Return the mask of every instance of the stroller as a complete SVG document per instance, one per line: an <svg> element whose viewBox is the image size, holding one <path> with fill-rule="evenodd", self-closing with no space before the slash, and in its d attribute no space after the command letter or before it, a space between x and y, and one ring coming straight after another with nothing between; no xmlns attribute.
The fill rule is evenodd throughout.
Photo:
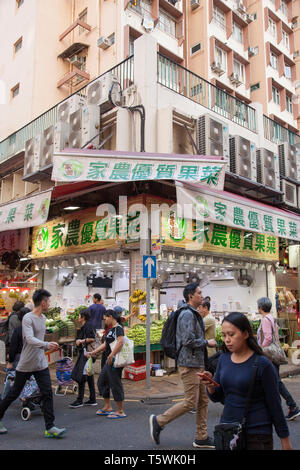
<svg viewBox="0 0 300 470"><path fill-rule="evenodd" d="M77 389L77 385L73 381L71 378L71 375L73 367L73 363L72 359L68 357L64 357L64 358L57 361L56 365L56 369L57 385L55 389L55 396L66 396L67 392L69 386L72 386L72 393L76 393ZM62 386L65 386L65 389L62 393Z"/></svg>
<svg viewBox="0 0 300 470"><path fill-rule="evenodd" d="M41 407L42 403L41 394L35 379L32 375L29 380L27 380L23 389L19 397L22 402L21 417L24 421L28 421L30 419L32 411L34 411L37 407ZM4 369L6 373L4 388L2 395L2 400L6 397L10 389L14 383L16 373L14 369Z"/></svg>

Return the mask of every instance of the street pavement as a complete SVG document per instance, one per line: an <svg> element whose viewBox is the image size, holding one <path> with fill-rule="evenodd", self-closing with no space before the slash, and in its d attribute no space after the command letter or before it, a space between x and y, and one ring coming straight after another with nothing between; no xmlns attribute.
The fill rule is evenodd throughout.
<svg viewBox="0 0 300 470"><path fill-rule="evenodd" d="M110 421L104 417L96 416L97 407L85 407L77 409L71 409L67 407L74 399L74 395L69 394L64 397L54 397L56 421L57 426L67 428L66 436L59 440L44 438L44 422L39 410L34 411L29 421L23 422L20 415L21 405L19 400L13 403L7 412L3 420L9 432L5 435L0 436L0 450L81 450L132 451L137 450L154 451L178 451L182 450L195 451L192 444L194 438L195 420L195 415L188 413L168 425L161 433L161 445L157 446L152 443L149 432L149 414L159 414L178 401L180 399L164 399L141 402L140 400L126 400L125 409L128 418ZM214 426L218 423L222 409L222 405L209 402L208 415L208 433L212 436ZM291 378L284 379L285 384L294 397L298 404L300 404L300 376L295 376ZM292 444L295 449L300 449L300 417L289 423ZM274 449L281 449L280 441L274 432ZM99 397L98 401L99 407L103 405L103 401ZM287 409L284 402L283 406L285 413ZM1 378L1 390L3 384Z"/></svg>

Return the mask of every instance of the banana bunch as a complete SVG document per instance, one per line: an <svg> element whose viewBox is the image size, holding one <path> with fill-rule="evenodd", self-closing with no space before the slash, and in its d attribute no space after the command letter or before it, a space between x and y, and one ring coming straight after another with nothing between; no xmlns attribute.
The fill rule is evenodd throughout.
<svg viewBox="0 0 300 470"><path fill-rule="evenodd" d="M144 315L138 315L138 319L144 322L146 321L146 316Z"/></svg>
<svg viewBox="0 0 300 470"><path fill-rule="evenodd" d="M131 310L134 315L136 315L138 312L138 303L144 301L146 298L146 292L145 292L140 289L138 289L133 292L133 293L134 294L129 297L130 302L133 304ZM144 304L146 303L144 302L143 302ZM143 319L142 321L144 321Z"/></svg>

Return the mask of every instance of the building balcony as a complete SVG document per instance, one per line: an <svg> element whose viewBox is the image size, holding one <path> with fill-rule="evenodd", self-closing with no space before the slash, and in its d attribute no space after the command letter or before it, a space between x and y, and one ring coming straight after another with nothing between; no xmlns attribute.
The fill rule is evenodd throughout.
<svg viewBox="0 0 300 470"><path fill-rule="evenodd" d="M69 86L75 87L84 82L90 80L90 74L75 67L74 66L74 70L65 74L63 78L59 80L57 84L57 88L59 88L66 85L71 85Z"/></svg>

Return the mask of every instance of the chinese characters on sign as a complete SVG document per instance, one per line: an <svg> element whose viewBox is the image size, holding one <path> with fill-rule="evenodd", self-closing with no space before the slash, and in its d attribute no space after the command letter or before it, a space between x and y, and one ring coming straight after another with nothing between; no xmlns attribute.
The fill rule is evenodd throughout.
<svg viewBox="0 0 300 470"><path fill-rule="evenodd" d="M157 158L146 157L142 161L135 156L123 158L111 156L109 159L101 157L93 158L78 156L64 156L58 155L54 157L54 163L52 177L53 181L111 181L115 182L153 180L169 179L185 182L196 182L207 187L212 187L216 189L223 189L225 172L225 162L216 160L207 160L188 159L184 162L163 158L164 164Z"/></svg>
<svg viewBox="0 0 300 470"><path fill-rule="evenodd" d="M27 228L42 224L47 220L51 197L51 191L47 191L37 195L0 206L0 232L17 229Z"/></svg>
<svg viewBox="0 0 300 470"><path fill-rule="evenodd" d="M263 233L272 236L281 237L297 241L300 241L300 220L299 216L287 213L285 217L284 211L279 211L273 210L267 206L262 207L254 203L244 201L240 202L224 197L222 199L208 192L194 191L188 189L177 187L177 199L183 205L192 205L195 209L197 217L201 221L230 226L237 229L243 229L250 232L254 232ZM237 236L233 234L235 241L231 243L238 243ZM221 238L221 228L219 233L214 236ZM257 243L260 243L258 239Z"/></svg>

